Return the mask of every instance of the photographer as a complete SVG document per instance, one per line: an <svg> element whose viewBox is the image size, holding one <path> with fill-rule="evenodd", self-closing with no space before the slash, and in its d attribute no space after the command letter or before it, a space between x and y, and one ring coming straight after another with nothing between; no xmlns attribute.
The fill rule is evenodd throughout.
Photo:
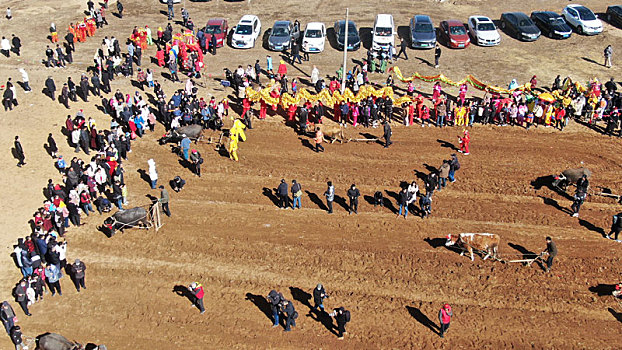
<svg viewBox="0 0 622 350"><path fill-rule="evenodd" d="M199 308L201 314L204 314L205 311L203 302L204 292L202 285L197 282L193 282L189 285L188 289L193 296L194 298L193 302L195 306Z"/></svg>
<svg viewBox="0 0 622 350"><path fill-rule="evenodd" d="M280 304L284 299L281 293L280 293L275 290L271 290L268 295L267 298L268 301L273 315L274 323L272 327L277 327L279 324L279 310Z"/></svg>
<svg viewBox="0 0 622 350"><path fill-rule="evenodd" d="M326 293L325 289L322 284L317 284L316 288L313 291L314 306L312 310L315 311L319 308L321 312L324 312L324 309L323 300L329 297Z"/></svg>

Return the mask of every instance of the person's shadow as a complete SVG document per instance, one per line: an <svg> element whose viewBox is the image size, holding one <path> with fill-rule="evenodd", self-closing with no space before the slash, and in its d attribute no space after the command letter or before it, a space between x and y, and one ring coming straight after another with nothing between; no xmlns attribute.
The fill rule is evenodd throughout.
<svg viewBox="0 0 622 350"><path fill-rule="evenodd" d="M349 211L350 208L349 207L348 203L347 203L345 198L341 196L335 194L334 199L334 203L336 203L341 206L344 210Z"/></svg>
<svg viewBox="0 0 622 350"><path fill-rule="evenodd" d="M620 313L616 312L613 308L608 308L608 311L615 317L617 321L622 322L622 313Z"/></svg>
<svg viewBox="0 0 622 350"><path fill-rule="evenodd" d="M324 204L322 200L320 199L318 195L309 191L305 191L305 192L311 201L319 207L319 209L323 210L327 210L328 209Z"/></svg>
<svg viewBox="0 0 622 350"><path fill-rule="evenodd" d="M140 175L140 178L144 181L150 186L151 186L151 180L149 176L146 171L147 170L142 169L138 169L137 171Z"/></svg>
<svg viewBox="0 0 622 350"><path fill-rule="evenodd" d="M416 320L424 326L431 330L433 333L438 335L440 334L440 330L437 325L424 314L422 313L420 309L413 306L405 306L410 315Z"/></svg>
<svg viewBox="0 0 622 350"><path fill-rule="evenodd" d="M320 323L329 331L334 334L337 335L331 318L326 311L314 310L313 309L310 303L311 298L311 294L297 287L290 287L290 291L294 299L294 300L298 301L309 308L309 312L307 316Z"/></svg>
<svg viewBox="0 0 622 350"><path fill-rule="evenodd" d="M593 224L585 220L581 219L579 219L579 224L584 227L591 231L598 233L604 238L606 237L606 234L604 229L596 226Z"/></svg>
<svg viewBox="0 0 622 350"><path fill-rule="evenodd" d="M597 284L599 285L589 287L588 289L593 293L595 293L599 296L611 296L613 291L615 291L615 284Z"/></svg>
<svg viewBox="0 0 622 350"><path fill-rule="evenodd" d="M309 308L310 310L312 307L310 303L311 295L311 294L297 287L289 287L290 291L292 295L293 299L298 301Z"/></svg>
<svg viewBox="0 0 622 350"><path fill-rule="evenodd" d="M178 295L179 296L187 298L191 303L194 303L194 296L186 286L180 285L175 285L172 291Z"/></svg>
<svg viewBox="0 0 622 350"><path fill-rule="evenodd" d="M302 145L308 148L313 151L315 151L315 147L314 146L308 139L304 139L300 137L299 136L299 140L300 140Z"/></svg>
<svg viewBox="0 0 622 350"><path fill-rule="evenodd" d="M392 213L396 214L398 213L398 209L394 206L393 202L387 197L391 197L397 201L395 202L399 202L399 196L396 192L387 190L385 190L386 195L388 196L384 198L384 203L386 208L390 210L391 210Z"/></svg>
<svg viewBox="0 0 622 350"><path fill-rule="evenodd" d="M267 318L273 322L274 322L270 305L267 300L263 296L250 293L247 293L246 296L245 300L249 300L263 312Z"/></svg>
<svg viewBox="0 0 622 350"><path fill-rule="evenodd" d="M574 213L572 211L567 208L561 207L555 199L554 201L554 199L542 196L538 196L538 197L543 199L544 204L551 206L560 211L564 213L570 214Z"/></svg>
<svg viewBox="0 0 622 350"><path fill-rule="evenodd" d="M275 206L278 206L279 204L279 199L275 194L276 192L277 191L266 187L265 186L262 190L263 195L269 198Z"/></svg>
<svg viewBox="0 0 622 350"><path fill-rule="evenodd" d="M453 143L443 140L438 139L436 140L440 145L441 147L445 148L449 148L454 151L458 151L459 150Z"/></svg>

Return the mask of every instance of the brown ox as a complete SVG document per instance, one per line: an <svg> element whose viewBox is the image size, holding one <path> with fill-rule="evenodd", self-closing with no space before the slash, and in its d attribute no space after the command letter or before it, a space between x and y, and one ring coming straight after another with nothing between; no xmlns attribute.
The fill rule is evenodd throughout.
<svg viewBox="0 0 622 350"><path fill-rule="evenodd" d="M486 233L461 233L458 235L447 235L447 239L446 246L451 246L456 245L462 248L461 256L468 251L473 262L474 258L474 250L488 253L482 258L485 260L491 256L495 259L497 259L497 252L500 241L500 237L496 234Z"/></svg>
<svg viewBox="0 0 622 350"><path fill-rule="evenodd" d="M318 125L321 129L325 139L328 141L329 138L330 140L331 145L333 142L337 140L341 143L343 143L345 139L343 127L340 125L334 125L318 124Z"/></svg>

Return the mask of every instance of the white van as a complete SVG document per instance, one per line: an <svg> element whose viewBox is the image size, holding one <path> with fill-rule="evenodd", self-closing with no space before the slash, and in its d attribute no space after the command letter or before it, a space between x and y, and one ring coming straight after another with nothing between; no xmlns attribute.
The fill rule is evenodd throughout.
<svg viewBox="0 0 622 350"><path fill-rule="evenodd" d="M393 50L395 50L395 34L396 34L394 26L393 16L389 14L378 14L375 21L373 30L372 45L372 51L378 51L382 50L384 51L388 50L389 44L393 45Z"/></svg>

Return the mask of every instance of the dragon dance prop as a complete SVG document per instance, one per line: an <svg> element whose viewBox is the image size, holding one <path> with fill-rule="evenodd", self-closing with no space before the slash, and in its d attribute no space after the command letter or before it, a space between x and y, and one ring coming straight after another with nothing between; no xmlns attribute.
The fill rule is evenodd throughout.
<svg viewBox="0 0 622 350"><path fill-rule="evenodd" d="M318 94L314 94L303 88L294 95L286 93L272 97L271 92L278 87L270 83L265 89L255 90L250 87L246 87L246 97L252 102L262 101L270 105L281 105L283 109L287 109L290 105L299 105L303 101L315 102L321 101L329 107L342 102L360 102L371 96L391 99L395 105L416 101L422 97L399 96L395 95L393 89L388 86L377 89L369 85L363 85L355 95L351 90L346 88L343 94L337 89L332 94L328 88L322 90ZM394 72L397 78L403 82L410 82L416 80L421 80L427 82L439 82L453 86L459 86L463 84L469 84L478 90L501 94L525 93L529 101L535 99L530 82L512 89L508 89L484 83L470 75L459 81L453 81L442 74L431 76L422 76L418 72L407 78L403 76L399 68L395 66L388 70ZM568 95L571 86L566 86L562 89L537 96L542 100L550 103L558 101L564 106L568 106L572 100ZM586 95L589 103L594 103L597 98L592 92L592 88L588 88L578 82L572 83L577 91Z"/></svg>

